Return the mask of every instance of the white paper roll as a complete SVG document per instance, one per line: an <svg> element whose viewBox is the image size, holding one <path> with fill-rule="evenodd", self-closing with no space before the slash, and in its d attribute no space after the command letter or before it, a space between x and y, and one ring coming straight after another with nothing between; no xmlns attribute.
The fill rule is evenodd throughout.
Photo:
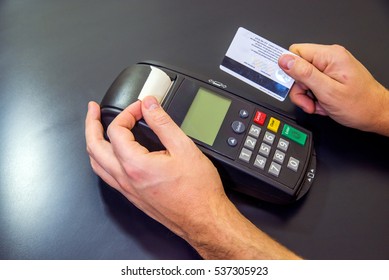
<svg viewBox="0 0 389 280"><path fill-rule="evenodd" d="M161 104L173 83L170 78L165 72L158 68L151 66L151 71L138 97L139 100L143 100L146 96L154 96L158 101Z"/></svg>

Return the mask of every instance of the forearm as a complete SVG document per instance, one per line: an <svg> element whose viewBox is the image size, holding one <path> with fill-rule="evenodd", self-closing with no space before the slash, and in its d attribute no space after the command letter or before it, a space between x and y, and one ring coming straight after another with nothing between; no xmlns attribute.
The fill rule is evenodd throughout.
<svg viewBox="0 0 389 280"><path fill-rule="evenodd" d="M201 227L201 231L188 235L186 239L198 252L204 259L299 259L299 257L261 231L241 214L228 200L221 209L218 209L218 214L212 217L207 217Z"/></svg>

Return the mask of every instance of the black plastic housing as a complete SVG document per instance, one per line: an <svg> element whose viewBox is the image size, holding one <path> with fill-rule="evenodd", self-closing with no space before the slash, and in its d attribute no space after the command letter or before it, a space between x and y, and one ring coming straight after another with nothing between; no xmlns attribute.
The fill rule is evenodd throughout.
<svg viewBox="0 0 389 280"><path fill-rule="evenodd" d="M286 188L269 177L264 176L260 177L246 166L237 166L233 161L226 157L193 139L198 146L213 162L217 168L226 187L265 201L278 204L285 204L293 202L304 196L310 188L314 179L316 170L316 157L313 145L312 136L309 131L304 130L309 136L307 146L308 152L308 156L297 184L292 188ZM201 79L186 73L182 70L172 68L159 63L152 62L150 63L145 62L131 66L121 72L112 84L105 95L101 103L102 123L105 130L116 116L125 108L132 103L138 100L138 96L151 70L150 65L155 66L165 71L174 83L165 99L161 105L172 117L176 122L183 121L178 119L176 111L171 108L172 99L174 99L174 95L185 79L190 79L204 84L219 91L225 91L224 84L211 80ZM135 126L132 131L137 141L152 151L165 149L159 140L147 125L144 120L140 120ZM295 124L294 120L285 117L278 114L278 116L290 124ZM274 108L269 108L261 104L257 105L275 113ZM244 97L231 92L227 91L230 94L244 99Z"/></svg>

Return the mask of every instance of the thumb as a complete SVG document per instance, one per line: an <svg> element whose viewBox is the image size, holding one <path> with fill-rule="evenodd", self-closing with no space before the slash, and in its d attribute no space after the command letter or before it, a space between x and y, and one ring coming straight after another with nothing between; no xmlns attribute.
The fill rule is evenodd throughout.
<svg viewBox="0 0 389 280"><path fill-rule="evenodd" d="M287 54L283 54L279 59L278 63L281 69L287 74L313 91L315 95L319 94L323 89L323 85L331 85L334 81L328 76L319 70L312 64L300 57L295 55Z"/></svg>
<svg viewBox="0 0 389 280"><path fill-rule="evenodd" d="M161 142L170 153L182 150L185 142L189 139L186 135L177 125L165 111L160 105L155 97L151 96L148 96L143 99L142 104L142 111L143 117L148 125L158 137Z"/></svg>

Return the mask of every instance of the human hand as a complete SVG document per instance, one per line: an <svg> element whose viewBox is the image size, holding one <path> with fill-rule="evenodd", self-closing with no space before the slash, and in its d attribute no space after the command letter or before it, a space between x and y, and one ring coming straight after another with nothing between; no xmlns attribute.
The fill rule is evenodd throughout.
<svg viewBox="0 0 389 280"><path fill-rule="evenodd" d="M290 47L290 51L299 56L287 55L280 56L279 65L285 72L297 81L292 88L290 94L291 101L299 106L306 112L327 115L343 125L367 131L375 132L389 136L389 92L382 85L377 82L365 67L344 48L337 45L295 44ZM308 89L312 91L315 97L307 94Z"/></svg>
<svg viewBox="0 0 389 280"><path fill-rule="evenodd" d="M146 97L143 102L137 101L124 110L110 125L107 132L110 142L106 141L103 136L103 128L100 121L100 107L92 101L89 105L86 120L86 136L87 148L93 170L106 182L120 192L129 200L148 215L160 222L185 239L190 239L189 235L195 229L197 224L202 224L207 218L223 208L223 204L230 203L224 191L220 178L216 169L210 161L170 118L153 97ZM136 121L143 117L167 149L156 152L150 152L136 141L131 131Z"/></svg>
<svg viewBox="0 0 389 280"><path fill-rule="evenodd" d="M100 119L100 106L94 102L89 103L85 124L85 133L88 153L93 170L106 182L121 193L138 208L167 227L185 240L195 248L202 257L216 259L295 259L299 257L261 231L241 214L226 196L217 170L209 160L172 120L159 105L154 97L146 97L142 102L138 101L132 104L116 117L110 125L107 132L110 142L106 141L103 136L104 132ZM159 138L167 150L150 152L137 141L131 131L137 121L143 118Z"/></svg>

